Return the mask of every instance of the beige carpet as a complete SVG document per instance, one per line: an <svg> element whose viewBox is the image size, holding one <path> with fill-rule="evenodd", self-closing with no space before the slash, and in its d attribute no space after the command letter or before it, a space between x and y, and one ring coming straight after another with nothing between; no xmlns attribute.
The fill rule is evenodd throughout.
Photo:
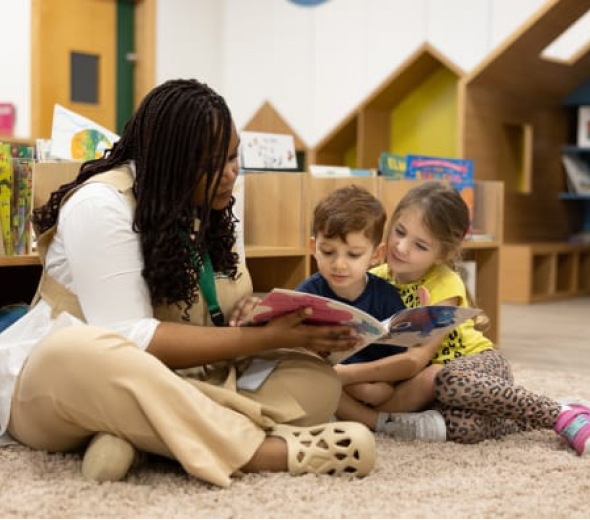
<svg viewBox="0 0 590 520"><path fill-rule="evenodd" d="M397 442L385 437L378 437L378 463L370 477L359 480L311 476L293 477L283 474L250 475L236 480L229 490L214 488L187 476L172 462L155 460L133 471L125 483L96 484L84 481L79 472L80 456L39 453L19 446L0 449L0 517L7 518L190 518L588 518L590 514L590 455L584 459L577 457L551 432L533 432L473 446L463 446L450 443L435 445ZM584 375L536 371L516 366L516 380L532 389L557 397L573 395L590 399L590 388Z"/></svg>

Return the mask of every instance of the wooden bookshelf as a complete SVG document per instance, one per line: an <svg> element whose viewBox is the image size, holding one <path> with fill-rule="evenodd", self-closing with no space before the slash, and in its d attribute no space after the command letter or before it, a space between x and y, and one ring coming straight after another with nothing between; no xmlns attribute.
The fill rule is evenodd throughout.
<svg viewBox="0 0 590 520"><path fill-rule="evenodd" d="M380 153L386 151L403 154L409 153L453 157L457 157L457 121L458 83L464 72L447 59L430 44L425 43L397 68L364 100L354 109L310 151L310 164L339 165L365 169L377 167ZM421 124L426 119L430 124Z"/></svg>

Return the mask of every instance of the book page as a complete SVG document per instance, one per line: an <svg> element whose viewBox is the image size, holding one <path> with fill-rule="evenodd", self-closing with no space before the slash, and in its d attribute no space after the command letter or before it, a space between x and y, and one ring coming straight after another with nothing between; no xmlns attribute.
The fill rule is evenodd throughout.
<svg viewBox="0 0 590 520"><path fill-rule="evenodd" d="M443 337L463 322L481 313L481 309L450 306L423 306L402 310L391 318L383 322L384 326L389 327L389 333L378 339L377 343L390 344L408 347L419 346L433 339Z"/></svg>
<svg viewBox="0 0 590 520"><path fill-rule="evenodd" d="M378 319L350 305L317 295L284 289L275 289L265 296L262 301L244 320L244 324L263 324L276 317L307 307L312 308L312 313L304 322L319 325L348 325L354 327L361 340L359 346L355 351L374 341L387 331ZM341 359L353 354L352 350L346 352Z"/></svg>

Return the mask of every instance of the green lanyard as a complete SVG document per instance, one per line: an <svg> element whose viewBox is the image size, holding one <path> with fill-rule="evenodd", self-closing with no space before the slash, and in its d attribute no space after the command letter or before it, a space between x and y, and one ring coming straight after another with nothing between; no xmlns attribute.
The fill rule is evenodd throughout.
<svg viewBox="0 0 590 520"><path fill-rule="evenodd" d="M196 252L187 232L180 232L181 236L185 241L190 250L191 260L194 269L200 271L200 279L199 283L201 291L206 301L211 319L215 326L225 326L225 319L217 300L215 280L212 264L209 254L205 253L202 266L200 268Z"/></svg>

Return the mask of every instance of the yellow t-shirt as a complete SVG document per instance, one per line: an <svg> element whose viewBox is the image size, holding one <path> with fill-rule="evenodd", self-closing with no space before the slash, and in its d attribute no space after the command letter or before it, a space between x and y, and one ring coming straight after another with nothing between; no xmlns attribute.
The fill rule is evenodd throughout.
<svg viewBox="0 0 590 520"><path fill-rule="evenodd" d="M459 274L445 264L433 267L422 279L415 283L405 284L396 283L392 276L386 263L370 270L376 275L390 282L398 289L406 307L416 307L420 305L417 289L421 286L428 290L430 298L428 303L432 305L453 298L459 298L459 306L469 307L465 286ZM474 328L474 322L470 319L461 324L445 337L441 345L433 358L432 363L442 364L458 357L471 355L494 348L494 344L479 331Z"/></svg>

